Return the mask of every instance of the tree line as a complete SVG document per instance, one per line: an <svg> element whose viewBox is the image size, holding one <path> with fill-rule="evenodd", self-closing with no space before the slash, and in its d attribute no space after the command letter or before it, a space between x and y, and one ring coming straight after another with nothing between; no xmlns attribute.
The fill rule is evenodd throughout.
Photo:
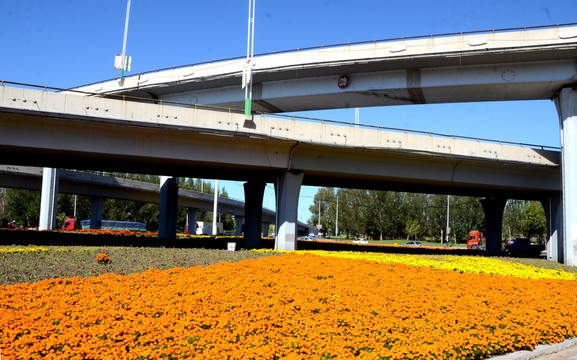
<svg viewBox="0 0 577 360"><path fill-rule="evenodd" d="M348 238L364 237L375 240L396 239L423 239L440 241L445 238L447 226L447 202L449 202L449 224L451 241L467 242L469 231L476 230L485 231L485 220L480 198L458 196L350 189L325 187L319 189L314 198L314 204L309 209L313 215L309 221L309 225L314 226L320 224L322 233L334 236L337 220L339 235ZM546 220L543 208L539 202L519 200L509 200L506 205L503 218L503 237L507 238L524 236L543 239L546 232Z"/></svg>
<svg viewBox="0 0 577 360"><path fill-rule="evenodd" d="M38 228L41 196L40 191L7 189L0 189L0 227L5 228L8 222L15 220L16 224L24 228ZM154 231L158 230L158 223L159 209L158 204L144 203L126 200L106 199L103 210L103 219L122 221L133 221L145 223L148 230ZM61 227L66 219L73 217L76 209L76 217L80 220L90 219L90 198L86 196L77 196L69 194L59 194L57 206L57 228ZM208 180L191 178L179 178L179 188L207 193L214 194L214 188ZM91 172L100 175L117 177L160 184L160 177L152 175L100 172ZM220 214L219 216L225 230L234 230L235 222L230 214ZM183 232L186 224L186 208L178 208L177 229ZM198 210L197 221L212 222L213 215L210 211ZM229 198L225 188L221 188L219 196Z"/></svg>
<svg viewBox="0 0 577 360"><path fill-rule="evenodd" d="M446 236L447 218L447 201L449 201L449 226L451 230L450 236L452 241L466 242L470 230L485 230L484 217L479 198L471 197L424 194L324 187L319 189L314 198L315 204L310 207L312 215L308 222L311 226L321 225L321 232L333 236L337 219L336 210L338 204L338 223L339 235L349 238L364 237L377 240L384 239L419 239L440 240ZM506 205L503 218L503 238L510 238L518 236L544 239L546 231L546 221L544 211L540 203L535 201L509 200ZM40 192L14 189L0 189L0 226L5 228L9 221L15 220L17 224L25 228L34 228L38 226L40 206ZM158 228L158 205L124 200L106 199L103 211L103 219L142 222L147 224L147 229L154 231ZM89 197L58 194L57 227L61 226L67 218L73 217L75 208L77 219L90 219ZM196 178L179 178L179 188L214 194L214 189L209 181ZM100 175L111 176L160 184L160 177L152 175L96 172ZM234 231L235 223L231 215L221 214L219 219L223 224L225 231ZM183 232L186 222L186 209L178 208L177 229ZM197 221L212 222L212 211L198 211ZM220 196L229 197L224 187L220 192Z"/></svg>

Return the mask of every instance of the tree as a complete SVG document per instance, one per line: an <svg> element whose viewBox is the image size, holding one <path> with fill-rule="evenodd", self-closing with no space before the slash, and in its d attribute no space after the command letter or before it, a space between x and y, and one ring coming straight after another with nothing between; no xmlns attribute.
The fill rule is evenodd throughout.
<svg viewBox="0 0 577 360"><path fill-rule="evenodd" d="M6 193L6 189L2 188L0 188L0 228L3 228L8 221L5 216L7 197Z"/></svg>
<svg viewBox="0 0 577 360"><path fill-rule="evenodd" d="M506 205L504 210L503 219L503 223L502 227L503 235L509 238L517 237L518 236L522 236L523 230L523 222L525 218L525 215L523 210L526 204L526 201L520 200L509 200Z"/></svg>
<svg viewBox="0 0 577 360"><path fill-rule="evenodd" d="M15 189L7 189L6 194L7 199L5 209L5 213L9 221L16 220L16 223L24 227L37 227L39 222L40 202L40 197L41 195L39 191L34 191Z"/></svg>
<svg viewBox="0 0 577 360"><path fill-rule="evenodd" d="M533 201L529 201L525 206L523 210L525 217L524 221L522 222L523 232L529 237L537 237L541 242L546 232L547 226L546 219L544 210L542 206L539 202Z"/></svg>
<svg viewBox="0 0 577 360"><path fill-rule="evenodd" d="M334 188L320 188L315 195L314 200L316 204L310 207L311 212L314 214L309 220L310 225L322 224L321 232L330 233L335 230L336 210L336 201ZM318 207L320 203L320 222L318 215Z"/></svg>
<svg viewBox="0 0 577 360"><path fill-rule="evenodd" d="M407 242L411 236L414 236L416 240L416 236L421 230L421 226L418 220L414 219L408 219L405 228L405 232L407 235Z"/></svg>
<svg viewBox="0 0 577 360"><path fill-rule="evenodd" d="M477 230L484 229L484 213L478 198L458 196L451 196L451 202L450 206L452 210L450 217L450 223L455 241L466 241L468 238L468 233L473 230Z"/></svg>

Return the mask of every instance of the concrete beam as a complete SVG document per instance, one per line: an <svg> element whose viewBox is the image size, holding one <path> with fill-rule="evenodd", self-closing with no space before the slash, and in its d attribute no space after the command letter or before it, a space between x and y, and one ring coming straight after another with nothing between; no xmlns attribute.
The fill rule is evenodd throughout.
<svg viewBox="0 0 577 360"><path fill-rule="evenodd" d="M293 121L258 116L254 117L255 128L244 128L244 115L197 109L137 103L4 87L0 88L0 148L10 162L11 154L17 154L20 164L65 167L72 161L81 166L112 171L138 172L145 167L157 172L197 178L200 171L206 177L233 180L247 180L257 177L273 183L280 172L293 169L305 174L305 184L347 187L361 180L370 187L406 191L417 189L424 192L482 196L499 191L523 198L543 196L543 192L560 191L559 152L528 148L377 130Z"/></svg>

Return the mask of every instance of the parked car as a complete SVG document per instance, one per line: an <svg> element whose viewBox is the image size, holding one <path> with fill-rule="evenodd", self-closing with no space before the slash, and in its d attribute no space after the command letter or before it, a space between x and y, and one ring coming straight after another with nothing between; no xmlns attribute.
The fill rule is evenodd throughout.
<svg viewBox="0 0 577 360"><path fill-rule="evenodd" d="M421 242L417 241L411 241L403 245L406 246L418 247L422 247L424 246Z"/></svg>
<svg viewBox="0 0 577 360"><path fill-rule="evenodd" d="M367 240L363 238L358 238L355 240L353 240L353 243L358 244L367 244L369 243L368 240Z"/></svg>

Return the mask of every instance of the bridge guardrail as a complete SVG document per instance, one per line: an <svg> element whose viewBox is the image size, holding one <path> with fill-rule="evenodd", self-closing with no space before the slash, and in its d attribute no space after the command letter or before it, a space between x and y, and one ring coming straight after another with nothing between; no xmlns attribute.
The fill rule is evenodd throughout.
<svg viewBox="0 0 577 360"><path fill-rule="evenodd" d="M455 32L436 34L409 36L373 40L361 41L323 45L262 53L253 55L255 58L272 55L283 54L302 51L316 50L355 45L361 45L382 43L398 41L445 37L452 36L480 34L502 32L531 30L553 28L558 28L577 25L577 23L565 23L561 24L556 24L508 28L480 30L461 32ZM239 56L195 63L163 68L141 72L130 75L125 75L125 78L138 77L143 75L184 68L189 67L233 61L246 59L246 55ZM118 78L112 78L104 80L98 81L74 87L66 90L71 90L107 82L114 80Z"/></svg>

